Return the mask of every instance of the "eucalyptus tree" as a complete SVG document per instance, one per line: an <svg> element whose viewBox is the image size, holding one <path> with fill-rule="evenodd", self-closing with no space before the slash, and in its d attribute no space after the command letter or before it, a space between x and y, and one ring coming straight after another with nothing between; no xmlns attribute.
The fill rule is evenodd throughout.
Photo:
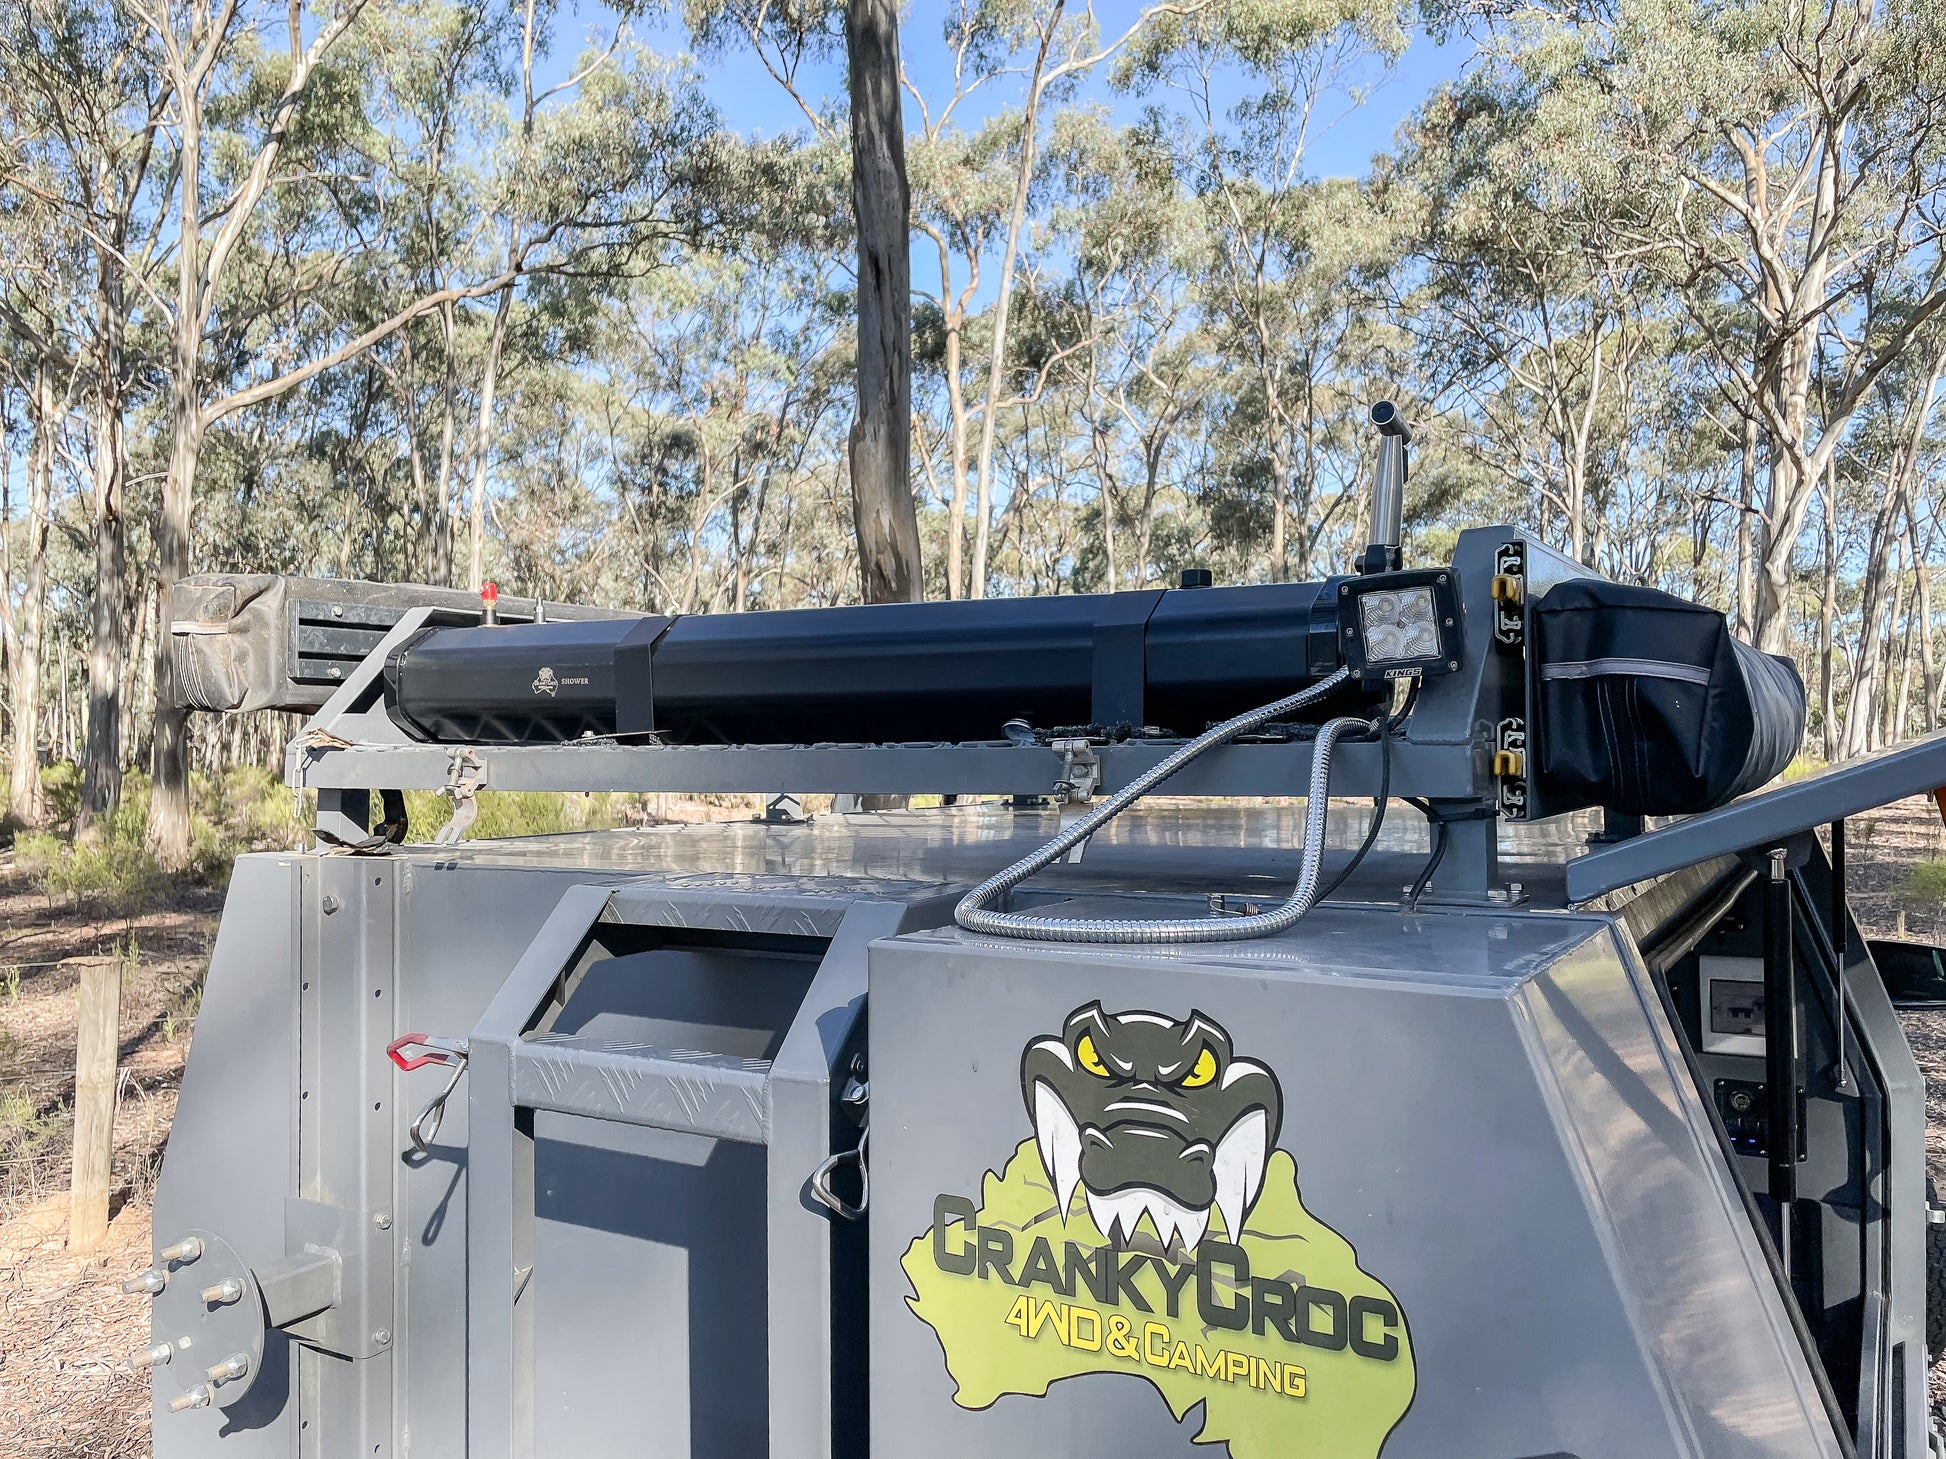
<svg viewBox="0 0 1946 1459"><path fill-rule="evenodd" d="M1322 186L1309 175L1310 147L1338 115L1358 101L1364 82L1405 47L1400 8L1388 0L1236 0L1195 14L1170 17L1133 47L1117 73L1124 86L1168 94L1184 111L1164 132L1176 149L1182 182L1201 209L1206 251L1204 312L1219 335L1218 350L1246 373L1231 403L1237 443L1257 442L1263 459L1237 459L1225 477L1245 491L1267 493L1271 576L1305 573L1323 527L1317 516L1339 498L1319 494L1316 451L1320 402L1313 387L1335 373L1326 353L1342 338L1351 273L1375 260L1387 238L1353 188Z"/></svg>
<svg viewBox="0 0 1946 1459"><path fill-rule="evenodd" d="M842 118L849 127L848 163L855 256L854 411L846 449L860 586L866 602L918 600L923 580L917 513L911 483L912 322L909 233L912 204L907 168L898 5L887 0L687 0L684 17L706 50L746 44L801 109L818 143L837 142ZM845 62L845 104L840 108L809 94L802 68L840 53Z"/></svg>
<svg viewBox="0 0 1946 1459"><path fill-rule="evenodd" d="M0 108L20 145L0 184L0 194L12 192L57 219L76 243L75 265L62 289L36 291L48 311L49 336L71 352L90 419L88 466L94 572L89 600L87 731L80 812L84 827L119 799L123 754L121 737L129 598L126 551L126 421L137 376L145 371L140 348L131 360L126 343L155 296L160 238L154 197L158 130L167 93L151 36L132 9L110 0L27 0L0 15ZM36 697L20 684L15 696L32 720ZM16 753L16 776L28 775Z"/></svg>
<svg viewBox="0 0 1946 1459"><path fill-rule="evenodd" d="M1220 390L1193 283L1200 261L1197 209L1178 186L1172 152L1158 140L1153 121L1115 130L1098 113L1078 112L1064 118L1049 147L1050 162L1063 174L1051 228L1070 261L1069 291L1079 317L1075 332L1082 346L1071 392L1087 436L1087 457L1096 481L1096 520L1100 535L1101 587L1146 586L1154 566L1152 550L1163 494L1185 449L1185 437L1200 428L1206 399ZM1121 536L1125 519L1134 541L1125 545Z"/></svg>
<svg viewBox="0 0 1946 1459"><path fill-rule="evenodd" d="M1882 743L1888 680L1900 657L1895 646L1901 605L1896 561L1903 552L1920 583L1925 577L1915 502L1924 488L1933 425L1946 381L1946 332L1934 328L1920 341L1921 347L1882 378L1883 383L1899 387L1881 391L1863 412L1852 456L1865 487L1863 499L1870 502L1869 531L1861 558L1858 622L1842 741L1832 747L1847 754L1862 754ZM1929 685L1934 670L1926 659Z"/></svg>
<svg viewBox="0 0 1946 1459"><path fill-rule="evenodd" d="M579 93L558 111L543 111L525 68L518 144L507 148L491 216L514 221L505 250L485 274L420 292L374 322L333 315L337 282L370 262L359 206L346 206L336 172L319 161L350 150L349 139L366 126L363 91L372 71L338 65L360 19L380 0L344 0L307 27L300 9L267 14L241 13L236 3L147 1L170 97L177 288L170 314L170 455L159 535L159 593L189 568L195 480L204 441L214 423L279 396L359 356L416 320L469 299L498 296L526 273L621 273L648 256L679 226L710 168L714 120L689 79L645 57L578 74ZM183 712L175 706L167 643L157 643L154 776L148 835L164 862L181 865L188 853L187 746ZM253 300L233 322L217 311L253 239L281 266L253 276L288 302ZM291 311L341 320L324 347L296 353L287 348ZM230 340L219 372L212 346Z"/></svg>
<svg viewBox="0 0 1946 1459"><path fill-rule="evenodd" d="M1534 120L1531 136L1565 186L1636 195L1637 205L1614 220L1619 236L1660 269L1700 336L1721 398L1756 426L1768 479L1753 506L1761 525L1753 625L1760 645L1775 652L1788 647L1794 559L1808 508L1876 382L1946 303L1946 255L1939 246L1939 207L1946 181L1946 13L1928 0L1781 0L1733 7L1626 0L1584 5L1570 2L1505 9L1473 30Z"/></svg>
<svg viewBox="0 0 1946 1459"><path fill-rule="evenodd" d="M1552 169L1548 144L1517 81L1492 73L1467 79L1435 95L1411 120L1399 155L1381 170L1378 187L1407 218L1414 267L1398 271L1409 292L1394 305L1424 358L1442 362L1436 392L1461 404L1483 459L1521 483L1541 508L1543 528L1559 522L1561 544L1575 560L1595 561L1604 529L1602 492L1615 487L1614 457L1630 433L1631 372L1656 345L1656 312L1671 301L1613 224L1629 201L1580 179L1572 186Z"/></svg>
<svg viewBox="0 0 1946 1459"><path fill-rule="evenodd" d="M988 367L975 476L975 522L969 593L982 598L987 590L987 549L994 499L992 457L1002 391L1007 377L1009 315L1016 270L1036 168L1042 104L1069 93L1080 80L1113 59L1150 43L1163 29L1180 26L1220 7L1217 0L1163 0L1143 6L1120 32L1104 35L1097 23L1092 4L1072 14L1063 0L1027 6L995 5L989 21L998 45L1026 57L1011 203L1006 217L999 272L989 328Z"/></svg>

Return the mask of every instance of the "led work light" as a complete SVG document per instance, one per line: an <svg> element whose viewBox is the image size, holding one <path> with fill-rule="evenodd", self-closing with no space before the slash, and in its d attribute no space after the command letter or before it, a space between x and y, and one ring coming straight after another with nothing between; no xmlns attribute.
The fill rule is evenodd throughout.
<svg viewBox="0 0 1946 1459"><path fill-rule="evenodd" d="M1343 660L1356 675L1367 682L1453 672L1461 660L1458 605L1450 574L1446 569L1372 574L1338 584L1338 623Z"/></svg>

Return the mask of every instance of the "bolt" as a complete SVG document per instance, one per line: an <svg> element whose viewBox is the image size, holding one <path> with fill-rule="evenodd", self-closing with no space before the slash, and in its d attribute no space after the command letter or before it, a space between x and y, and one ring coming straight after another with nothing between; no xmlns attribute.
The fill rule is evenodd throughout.
<svg viewBox="0 0 1946 1459"><path fill-rule="evenodd" d="M391 1336L389 1329L381 1328L375 1330L372 1334L372 1340L375 1345L381 1347L390 1346Z"/></svg>
<svg viewBox="0 0 1946 1459"><path fill-rule="evenodd" d="M128 1360L128 1367L133 1371L141 1371L150 1367L167 1365L170 1361L175 1351L172 1343L162 1342L151 1346L132 1355Z"/></svg>
<svg viewBox="0 0 1946 1459"><path fill-rule="evenodd" d="M227 1381L243 1377L248 1373L250 1365L248 1355L238 1352L215 1364L206 1369L206 1375L214 1386Z"/></svg>
<svg viewBox="0 0 1946 1459"><path fill-rule="evenodd" d="M201 1293L201 1300L208 1305L219 1305L233 1303L239 1300L243 1294L244 1287L240 1279L232 1277L206 1288Z"/></svg>
<svg viewBox="0 0 1946 1459"><path fill-rule="evenodd" d="M186 1263L195 1262L203 1253L205 1248L202 1240L194 1236L187 1236L169 1246L162 1248L159 1254L159 1261Z"/></svg>
<svg viewBox="0 0 1946 1459"><path fill-rule="evenodd" d="M392 1224L392 1218L388 1212L377 1212L373 1218L375 1228L381 1231L388 1231Z"/></svg>
<svg viewBox="0 0 1946 1459"><path fill-rule="evenodd" d="M333 894L325 894L322 899L321 905L325 915L330 915L339 910L342 904L339 898Z"/></svg>
<svg viewBox="0 0 1946 1459"><path fill-rule="evenodd" d="M169 1408L170 1412L180 1412L192 1409L207 1407L212 1403L213 1395L210 1386L200 1384L170 1401Z"/></svg>
<svg viewBox="0 0 1946 1459"><path fill-rule="evenodd" d="M145 1293L153 1295L163 1291L168 1279L167 1274L154 1268L149 1268L120 1283L120 1291L125 1294Z"/></svg>

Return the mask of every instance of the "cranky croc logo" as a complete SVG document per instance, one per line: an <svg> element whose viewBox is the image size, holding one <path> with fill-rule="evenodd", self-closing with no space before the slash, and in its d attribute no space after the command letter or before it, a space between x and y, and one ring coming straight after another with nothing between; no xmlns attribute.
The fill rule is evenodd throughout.
<svg viewBox="0 0 1946 1459"><path fill-rule="evenodd" d="M1236 1053L1229 1031L1199 1011L1182 1018L1141 1010L1110 1013L1097 1001L1072 1012L1058 1034L1035 1038L1024 1049L1019 1080L1032 1129L1000 1170L985 1173L978 1201L949 1191L936 1197L931 1228L909 1246L902 1263L913 1289L907 1305L938 1334L961 1408L985 1410L1007 1393L1041 1398L1055 1381L1106 1372L1136 1373L1153 1383L1178 1422L1202 1404L1196 1443L1227 1444L1232 1459L1373 1459L1412 1401L1416 1380L1404 1314L1388 1288L1360 1268L1352 1245L1304 1208L1292 1156L1277 1146L1285 1116L1284 1093L1269 1066Z"/></svg>

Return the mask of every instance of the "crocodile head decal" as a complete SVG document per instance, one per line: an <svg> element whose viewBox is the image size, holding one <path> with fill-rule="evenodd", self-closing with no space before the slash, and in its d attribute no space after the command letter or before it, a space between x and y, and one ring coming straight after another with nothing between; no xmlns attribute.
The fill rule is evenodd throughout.
<svg viewBox="0 0 1946 1459"><path fill-rule="evenodd" d="M1283 1098L1275 1078L1264 1065L1235 1056L1229 1032L1199 1011L1184 1019L1138 1010L1110 1014L1096 1001L1072 1012L1059 1035L1036 1039L1023 1051L1021 1084L1041 1157L1065 1222L1078 1184L1097 1227L1112 1240L1126 1245L1146 1214L1164 1248L1194 1249L1208 1228L1212 1210L1220 1215L1229 1240L1237 1241L1262 1185L1266 1162L1280 1132Z"/></svg>

